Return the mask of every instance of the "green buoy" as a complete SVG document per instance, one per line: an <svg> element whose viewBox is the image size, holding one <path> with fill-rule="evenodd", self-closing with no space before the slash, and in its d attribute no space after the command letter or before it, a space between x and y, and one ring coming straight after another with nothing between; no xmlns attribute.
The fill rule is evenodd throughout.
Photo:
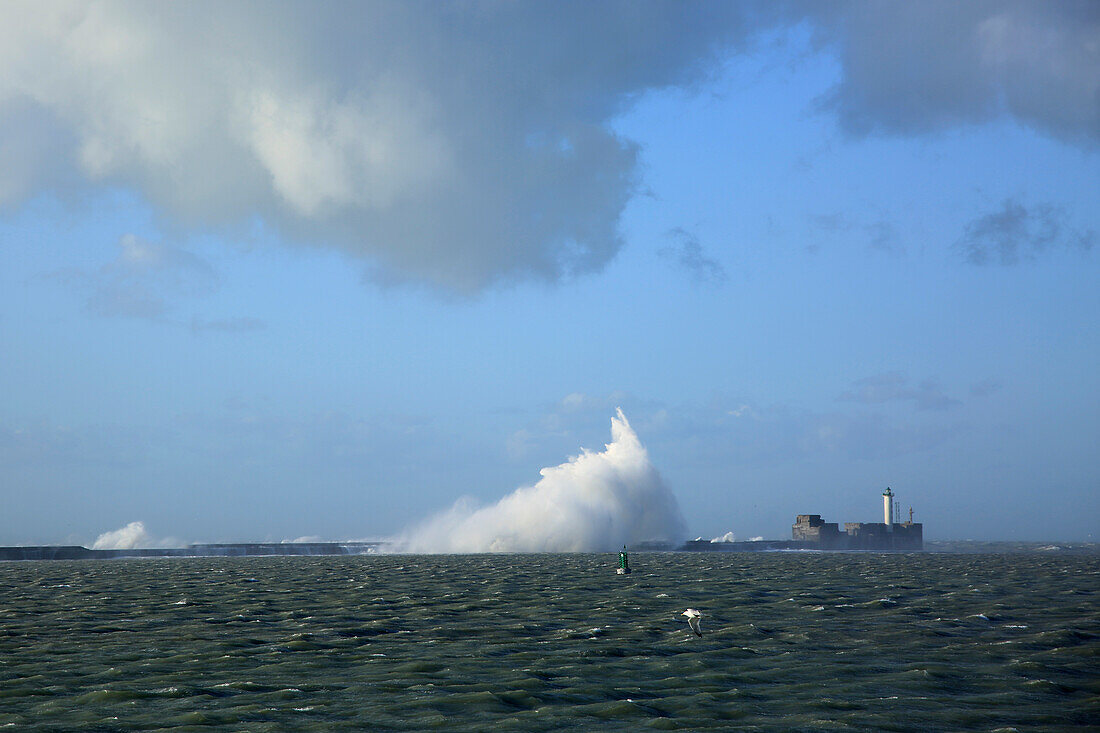
<svg viewBox="0 0 1100 733"><path fill-rule="evenodd" d="M621 575L630 574L631 571L628 564L628 558L625 544L623 550L619 552L619 557L618 568L616 569L616 573Z"/></svg>

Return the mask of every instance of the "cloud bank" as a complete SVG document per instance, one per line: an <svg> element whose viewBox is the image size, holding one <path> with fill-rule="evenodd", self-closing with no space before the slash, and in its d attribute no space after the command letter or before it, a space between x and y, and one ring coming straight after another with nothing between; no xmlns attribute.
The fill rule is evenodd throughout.
<svg viewBox="0 0 1100 733"><path fill-rule="evenodd" d="M520 488L491 506L476 508L465 500L394 540L400 551L441 553L510 552L562 552L607 551L649 540L678 541L687 533L676 499L664 484L635 433L620 409L612 420L612 440L601 453L586 451L558 466L541 469L542 478L532 486Z"/></svg>

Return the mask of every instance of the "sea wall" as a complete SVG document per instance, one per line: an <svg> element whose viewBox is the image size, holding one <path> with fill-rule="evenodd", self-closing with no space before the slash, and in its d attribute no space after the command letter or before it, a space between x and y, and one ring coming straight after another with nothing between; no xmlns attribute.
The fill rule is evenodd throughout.
<svg viewBox="0 0 1100 733"><path fill-rule="evenodd" d="M16 546L0 547L0 560L67 560L154 557L216 557L239 556L321 556L367 554L375 550L382 543L376 542L329 543L318 542L314 543L240 543L194 544L184 548L155 548L99 550L86 548L82 546Z"/></svg>

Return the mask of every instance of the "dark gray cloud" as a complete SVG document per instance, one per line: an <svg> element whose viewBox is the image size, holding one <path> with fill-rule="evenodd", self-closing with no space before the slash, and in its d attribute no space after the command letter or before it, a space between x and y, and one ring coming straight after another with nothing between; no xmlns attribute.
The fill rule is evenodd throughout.
<svg viewBox="0 0 1100 733"><path fill-rule="evenodd" d="M666 259L674 263L688 272L695 281L701 283L720 284L727 279L726 271L720 263L706 255L697 237L684 229L678 227L669 231L668 236L676 243L672 246L660 248L659 254Z"/></svg>
<svg viewBox="0 0 1100 733"><path fill-rule="evenodd" d="M1023 259L1032 259L1051 248L1061 246L1084 250L1091 249L1098 235L1092 230L1082 231L1068 226L1066 213L1060 208L1049 204L1036 204L1028 207L1012 199L1006 199L999 210L978 217L966 225L963 235L955 245L970 264L981 265L995 262L1003 265L1015 265Z"/></svg>
<svg viewBox="0 0 1100 733"><path fill-rule="evenodd" d="M977 0L961 3L944 0L917 2L810 3L805 8L816 24L819 43L835 49L842 66L842 79L823 102L824 108L837 114L844 130L857 135L876 133L913 134L982 122L1007 114L1046 134L1092 148L1100 141L1100 5L1092 0L1069 0L1055 3L1030 0Z"/></svg>
<svg viewBox="0 0 1100 733"><path fill-rule="evenodd" d="M960 401L947 395L934 380L924 380L914 385L906 376L898 372L890 372L864 378L853 382L851 388L840 396L840 400L870 405L892 402L912 402L919 410L944 410L962 405Z"/></svg>

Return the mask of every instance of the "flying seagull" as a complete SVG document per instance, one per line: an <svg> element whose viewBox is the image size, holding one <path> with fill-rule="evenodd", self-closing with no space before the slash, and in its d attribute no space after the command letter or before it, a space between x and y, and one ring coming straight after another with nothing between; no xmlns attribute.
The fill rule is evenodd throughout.
<svg viewBox="0 0 1100 733"><path fill-rule="evenodd" d="M689 608L681 613L688 618L688 623L693 632L698 636L702 636L700 625L700 620L702 616L701 612L693 608Z"/></svg>

